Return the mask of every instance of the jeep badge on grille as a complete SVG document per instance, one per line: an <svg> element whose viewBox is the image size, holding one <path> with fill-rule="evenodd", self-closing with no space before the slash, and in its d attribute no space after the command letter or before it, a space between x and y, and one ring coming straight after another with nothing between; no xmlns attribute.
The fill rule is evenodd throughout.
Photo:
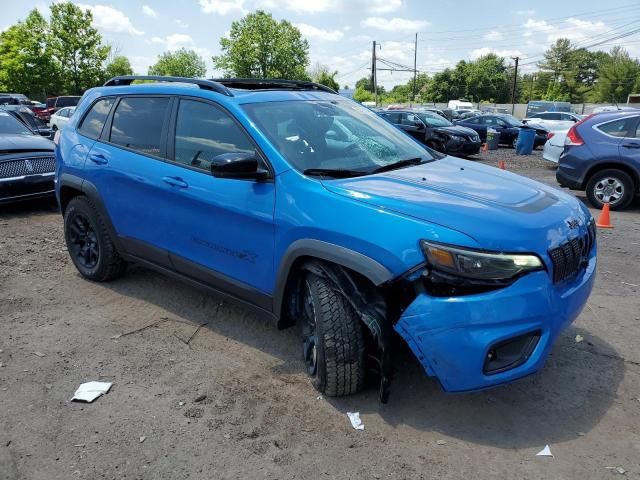
<svg viewBox="0 0 640 480"><path fill-rule="evenodd" d="M566 220L568 227L573 230L579 227L580 223L577 219L569 219L567 220Z"/></svg>

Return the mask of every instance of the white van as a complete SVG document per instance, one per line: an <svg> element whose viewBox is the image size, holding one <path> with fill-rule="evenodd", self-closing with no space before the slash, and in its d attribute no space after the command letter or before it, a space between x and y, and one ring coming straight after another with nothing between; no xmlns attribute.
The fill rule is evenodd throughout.
<svg viewBox="0 0 640 480"><path fill-rule="evenodd" d="M473 105L471 102L464 100L450 100L448 103L448 107L449 109L458 110L473 110Z"/></svg>

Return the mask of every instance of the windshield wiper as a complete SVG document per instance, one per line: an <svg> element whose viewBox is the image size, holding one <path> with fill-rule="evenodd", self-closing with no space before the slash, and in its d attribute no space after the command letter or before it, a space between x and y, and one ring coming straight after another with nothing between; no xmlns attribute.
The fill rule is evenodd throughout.
<svg viewBox="0 0 640 480"><path fill-rule="evenodd" d="M372 174L384 172L406 167L426 163L428 162L421 157L415 157L417 158L412 158L398 161L390 164L379 167L375 169L371 172Z"/></svg>
<svg viewBox="0 0 640 480"><path fill-rule="evenodd" d="M311 168L303 171L304 175L319 176L325 176L335 178L347 178L361 176L368 174L367 172L352 170L345 169Z"/></svg>

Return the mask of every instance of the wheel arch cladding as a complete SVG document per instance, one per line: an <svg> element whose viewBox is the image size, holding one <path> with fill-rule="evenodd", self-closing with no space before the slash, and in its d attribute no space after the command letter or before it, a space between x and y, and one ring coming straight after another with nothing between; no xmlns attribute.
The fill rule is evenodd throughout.
<svg viewBox="0 0 640 480"><path fill-rule="evenodd" d="M375 260L360 253L341 246L322 241L311 239L301 239L292 243L285 252L280 263L276 278L273 309L276 316L281 318L284 305L287 288L292 278L303 264L308 260L324 261L347 268L361 275L377 286L381 285L389 281L394 277L393 273Z"/></svg>

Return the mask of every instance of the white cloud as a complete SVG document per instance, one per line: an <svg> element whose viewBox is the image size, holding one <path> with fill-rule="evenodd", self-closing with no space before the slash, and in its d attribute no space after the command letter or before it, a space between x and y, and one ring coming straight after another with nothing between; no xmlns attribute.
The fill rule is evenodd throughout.
<svg viewBox="0 0 640 480"><path fill-rule="evenodd" d="M371 0L367 2L367 10L377 14L388 13L396 10L402 6L402 0Z"/></svg>
<svg viewBox="0 0 640 480"><path fill-rule="evenodd" d="M93 15L95 26L106 32L117 33L126 33L138 36L143 35L144 32L134 28L129 18L121 11L105 5L95 5L77 4L80 8L90 10Z"/></svg>
<svg viewBox="0 0 640 480"><path fill-rule="evenodd" d="M167 49L171 51L178 50L182 48L194 48L194 41L192 37L187 34L176 33L166 36L165 42Z"/></svg>
<svg viewBox="0 0 640 480"><path fill-rule="evenodd" d="M226 15L231 12L237 11L241 13L245 13L244 4L246 0L199 0L202 13L212 13L220 15Z"/></svg>
<svg viewBox="0 0 640 480"><path fill-rule="evenodd" d="M336 8L338 3L337 0L263 0L260 4L260 6L268 9L284 9L289 11L313 14L318 13L325 12Z"/></svg>
<svg viewBox="0 0 640 480"><path fill-rule="evenodd" d="M518 15L524 15L531 16L536 14L536 11L534 10L530 9L528 10L519 10L515 12Z"/></svg>
<svg viewBox="0 0 640 480"><path fill-rule="evenodd" d="M189 25L182 20L180 19L176 19L174 22L178 27L184 29L189 27Z"/></svg>
<svg viewBox="0 0 640 480"><path fill-rule="evenodd" d="M158 16L158 14L154 9L147 5L143 5L142 10L144 14L148 16L153 18L157 18Z"/></svg>
<svg viewBox="0 0 640 480"><path fill-rule="evenodd" d="M302 23L294 25L299 29L303 36L316 39L328 41L337 41L341 39L344 35L342 31L338 30L327 30L315 27L314 26Z"/></svg>
<svg viewBox="0 0 640 480"><path fill-rule="evenodd" d="M587 21L574 18L569 18L559 25L551 25L543 20L536 20L530 19L523 25L525 30L522 35L525 37L530 37L536 34L539 36L543 34L543 40L547 43L552 43L561 38L567 38L573 42L577 42L587 40L597 34L606 32L608 29L607 25L601 21Z"/></svg>
<svg viewBox="0 0 640 480"><path fill-rule="evenodd" d="M501 50L488 47L484 47L473 50L469 56L473 61L481 57L492 53L498 56L508 58L510 57L523 56L522 52L518 50L514 50L506 49Z"/></svg>
<svg viewBox="0 0 640 480"><path fill-rule="evenodd" d="M387 31L416 31L424 28L430 24L430 22L422 20L414 20L399 18L394 18L388 19L381 17L370 17L361 22L362 27L369 27Z"/></svg>
<svg viewBox="0 0 640 480"><path fill-rule="evenodd" d="M497 31L491 31L486 34L485 34L484 38L487 40L494 41L501 40L503 39L503 35L501 32Z"/></svg>

